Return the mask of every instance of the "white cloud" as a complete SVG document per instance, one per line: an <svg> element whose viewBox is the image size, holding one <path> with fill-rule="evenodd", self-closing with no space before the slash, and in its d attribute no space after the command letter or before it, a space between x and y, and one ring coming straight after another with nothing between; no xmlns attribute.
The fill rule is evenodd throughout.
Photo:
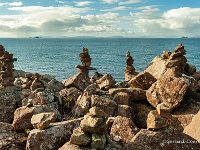
<svg viewBox="0 0 200 150"><path fill-rule="evenodd" d="M105 4L113 4L119 2L119 0L103 0L101 1Z"/></svg>
<svg viewBox="0 0 200 150"><path fill-rule="evenodd" d="M110 12L115 11L120 11L130 9L130 7L123 6L120 6L112 8L108 9L104 9L100 11L112 11Z"/></svg>
<svg viewBox="0 0 200 150"><path fill-rule="evenodd" d="M13 2L8 5L10 6L22 6L23 5L22 2L18 1L20 2Z"/></svg>
<svg viewBox="0 0 200 150"><path fill-rule="evenodd" d="M184 35L189 36L199 36L200 30L199 31L200 21L200 15L199 17L200 12L200 8L196 8L182 7L184 8L180 8L169 10L158 16L153 18L147 18L143 17L143 13L138 14L135 16L139 19L135 19L133 23L136 27L140 29L144 35L159 36L163 36L163 37L167 36L171 36L180 37ZM133 13L132 16L134 15Z"/></svg>
<svg viewBox="0 0 200 150"><path fill-rule="evenodd" d="M81 2L75 2L75 5L77 6L84 7L82 6L87 6L95 2L87 1L83 1Z"/></svg>
<svg viewBox="0 0 200 150"><path fill-rule="evenodd" d="M119 5L125 5L137 3L141 2L143 0L128 0L124 2L120 2Z"/></svg>
<svg viewBox="0 0 200 150"><path fill-rule="evenodd" d="M0 3L0 6L17 6L15 7L20 6L24 5L23 4L20 0L19 2L15 2L9 3L8 2L4 3Z"/></svg>

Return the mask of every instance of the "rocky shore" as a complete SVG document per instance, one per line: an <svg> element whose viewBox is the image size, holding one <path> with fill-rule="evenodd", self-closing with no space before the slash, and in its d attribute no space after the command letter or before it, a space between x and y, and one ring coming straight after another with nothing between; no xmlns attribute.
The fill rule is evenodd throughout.
<svg viewBox="0 0 200 150"><path fill-rule="evenodd" d="M88 150L92 149L113 150L159 150L157 149L174 150L180 149L189 150L191 149L196 150L200 148L200 130L198 126L200 122L200 74L192 64L188 64L185 56L186 52L183 45L179 44L172 52L164 51L160 56L156 56L148 65L143 72L136 72L137 68L133 66L134 60L129 51L125 54L126 66L124 73L124 81L118 82L109 74L103 74L96 72L91 78L89 75L89 70L97 70L91 66L92 62L87 48L83 48L83 50L80 54L81 65L77 65L78 72L73 76L61 82L57 81L55 77L46 74L32 73L14 69L14 61L18 61L0 44L0 146L1 150L72 150Z"/></svg>

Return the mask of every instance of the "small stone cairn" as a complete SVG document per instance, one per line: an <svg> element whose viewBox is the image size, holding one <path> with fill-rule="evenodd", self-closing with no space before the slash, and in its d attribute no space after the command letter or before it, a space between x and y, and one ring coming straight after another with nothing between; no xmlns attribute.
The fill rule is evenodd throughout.
<svg viewBox="0 0 200 150"><path fill-rule="evenodd" d="M167 71L166 71L168 75L176 77L181 77L183 72L184 72L184 68L186 65L187 60L184 55L186 54L186 50L185 50L183 45L181 44L179 44L174 50L174 52L170 55L166 65Z"/></svg>
<svg viewBox="0 0 200 150"><path fill-rule="evenodd" d="M18 60L15 58L13 58L13 54L8 53L10 52L5 51L5 49L3 45L0 45L0 86L6 87L8 86L12 86L14 82L14 74L13 70L14 66L13 62Z"/></svg>
<svg viewBox="0 0 200 150"><path fill-rule="evenodd" d="M90 67L92 58L90 58L90 56L88 52L88 49L87 48L83 48L83 52L82 52L79 54L80 60L82 63L82 65L77 65L76 68L79 68L79 72L87 73L88 75L89 71L90 70L96 70L96 68L94 68Z"/></svg>
<svg viewBox="0 0 200 150"><path fill-rule="evenodd" d="M89 146L90 142L91 144L92 149L104 149L106 144L106 135L107 131L106 126L105 119L108 115L98 107L92 107L89 111L89 113L85 115L83 120L81 121L80 126L74 130L72 136L71 134L70 143L73 144L82 146L85 145Z"/></svg>
<svg viewBox="0 0 200 150"><path fill-rule="evenodd" d="M135 72L135 67L134 69L133 64L134 60L130 54L130 53L128 50L126 53L126 67L124 72L125 80L126 81L128 81L134 77L139 73Z"/></svg>

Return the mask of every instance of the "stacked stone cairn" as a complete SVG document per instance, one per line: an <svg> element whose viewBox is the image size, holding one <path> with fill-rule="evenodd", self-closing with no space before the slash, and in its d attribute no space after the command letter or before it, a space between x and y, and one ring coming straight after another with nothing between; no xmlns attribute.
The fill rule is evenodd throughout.
<svg viewBox="0 0 200 150"><path fill-rule="evenodd" d="M125 80L126 81L128 81L134 77L139 73L135 72L135 67L134 69L133 64L134 60L130 54L130 53L128 50L126 53L126 67L124 72Z"/></svg>
<svg viewBox="0 0 200 150"><path fill-rule="evenodd" d="M96 68L90 67L91 63L91 59L87 48L83 48L83 52L80 53L79 56L82 63L82 65L76 65L76 69L77 68L79 69L77 74L76 74L68 79L67 79L62 82L65 86L66 87L75 87L80 90L82 91L88 86L91 84L89 74L89 70L96 70Z"/></svg>
<svg viewBox="0 0 200 150"><path fill-rule="evenodd" d="M167 59L167 64L166 66L167 70L167 74L171 76L177 77L181 77L183 72L184 72L184 68L186 65L187 60L184 55L186 54L186 50L185 50L183 45L181 44L179 44L174 50L174 52L170 55L168 61Z"/></svg>
<svg viewBox="0 0 200 150"><path fill-rule="evenodd" d="M81 145L89 145L90 144L93 149L104 149L106 144L106 134L107 132L105 119L108 115L98 107L92 107L91 109L90 107L89 113L86 114L80 124L80 127L76 128L71 136L70 140L70 144Z"/></svg>
<svg viewBox="0 0 200 150"><path fill-rule="evenodd" d="M17 60L16 58L13 58L13 54L8 53L10 52L5 51L5 49L1 44L0 47L0 85L4 87L11 86L13 85L14 81L14 71L13 73L14 64L13 66L14 61L18 61Z"/></svg>

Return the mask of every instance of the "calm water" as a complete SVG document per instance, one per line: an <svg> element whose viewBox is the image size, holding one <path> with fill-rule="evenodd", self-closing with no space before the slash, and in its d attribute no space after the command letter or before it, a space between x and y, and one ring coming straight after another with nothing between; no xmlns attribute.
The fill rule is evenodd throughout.
<svg viewBox="0 0 200 150"><path fill-rule="evenodd" d="M61 81L77 73L77 68L74 66L81 63L79 59L79 53L82 52L82 48L85 47L89 49L89 52L92 59L92 63L91 67L95 67L99 73L105 74L108 73L112 75L117 81L124 81L124 76L125 61L126 59L125 54L128 49L131 53L131 54L134 59L134 66L136 69L136 71L143 71L144 69L151 61L156 55L161 55L162 51L165 50L173 51L176 46L180 43L184 45L187 52L186 56L188 60L188 62L196 66L198 71L200 68L200 50L199 52L200 44L200 38L177 39L163 38L64 38L52 39L44 38L36 39L32 38L20 39L4 38L0 40L0 44L4 45L5 49L15 55L13 56L19 60L15 64L15 69L22 70L29 72L37 72L43 74L45 73L53 75L60 81ZM93 73L91 70L91 76Z"/></svg>

